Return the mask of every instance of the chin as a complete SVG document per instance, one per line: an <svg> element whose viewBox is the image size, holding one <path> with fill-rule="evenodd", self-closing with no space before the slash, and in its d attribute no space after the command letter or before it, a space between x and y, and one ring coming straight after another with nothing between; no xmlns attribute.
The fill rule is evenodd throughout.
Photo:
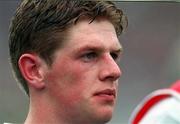
<svg viewBox="0 0 180 124"><path fill-rule="evenodd" d="M98 122L97 124L106 124L107 123L111 120L112 116L113 115L109 116L105 116L97 119L97 123Z"/></svg>
<svg viewBox="0 0 180 124"><path fill-rule="evenodd" d="M97 115L96 118L98 120L103 124L109 122L112 118L112 113L113 113L112 109L110 110L104 110Z"/></svg>
<svg viewBox="0 0 180 124"><path fill-rule="evenodd" d="M110 121L112 118L112 113L108 113L110 114L104 115L103 120L106 122Z"/></svg>

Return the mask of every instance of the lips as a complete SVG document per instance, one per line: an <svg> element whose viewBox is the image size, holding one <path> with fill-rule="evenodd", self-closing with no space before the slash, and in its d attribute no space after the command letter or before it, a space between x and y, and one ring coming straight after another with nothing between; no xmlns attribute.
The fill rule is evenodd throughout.
<svg viewBox="0 0 180 124"><path fill-rule="evenodd" d="M96 96L113 96L115 98L116 97L116 93L115 89L104 89L106 90L99 91L94 94Z"/></svg>

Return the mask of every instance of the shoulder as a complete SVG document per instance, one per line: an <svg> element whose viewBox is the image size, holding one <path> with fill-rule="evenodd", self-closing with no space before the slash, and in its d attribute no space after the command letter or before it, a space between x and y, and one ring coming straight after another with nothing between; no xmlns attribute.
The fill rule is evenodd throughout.
<svg viewBox="0 0 180 124"><path fill-rule="evenodd" d="M153 92L142 100L141 102L136 108L131 116L130 121L131 124L145 124L149 123L158 124L165 124L162 122L169 120L169 121L174 119L175 120L179 120L175 118L177 118L180 117L180 94L174 90L168 89L162 89ZM177 124L175 123L170 123L173 124Z"/></svg>
<svg viewBox="0 0 180 124"><path fill-rule="evenodd" d="M180 100L175 98L176 97L171 97L167 98L158 103L150 109L146 115L144 116L140 122L140 124L145 124L149 123L158 124L166 124L164 123L173 124L179 124L180 122L180 118L179 120L180 114Z"/></svg>

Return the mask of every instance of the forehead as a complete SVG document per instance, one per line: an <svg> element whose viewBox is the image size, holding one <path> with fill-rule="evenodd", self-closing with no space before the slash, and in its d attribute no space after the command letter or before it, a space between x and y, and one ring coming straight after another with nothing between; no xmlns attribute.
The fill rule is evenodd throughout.
<svg viewBox="0 0 180 124"><path fill-rule="evenodd" d="M87 19L88 20L83 19L85 20L78 21L78 23L72 26L68 31L68 33L67 42L65 43L67 47L71 48L71 47L87 45L91 45L102 46L110 48L111 47L115 48L116 47L120 48L122 47L120 43L119 42L114 26L107 20L105 19L94 20L92 23L88 23L91 22Z"/></svg>

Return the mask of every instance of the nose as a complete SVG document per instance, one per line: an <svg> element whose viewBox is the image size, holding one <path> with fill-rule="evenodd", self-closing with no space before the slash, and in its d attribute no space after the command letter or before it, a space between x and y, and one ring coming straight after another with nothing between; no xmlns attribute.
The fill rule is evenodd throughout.
<svg viewBox="0 0 180 124"><path fill-rule="evenodd" d="M99 77L101 81L109 80L110 81L114 81L118 79L121 75L122 73L120 68L116 62L111 56L112 55L109 55L105 56L100 66L101 66L101 71L100 69Z"/></svg>

